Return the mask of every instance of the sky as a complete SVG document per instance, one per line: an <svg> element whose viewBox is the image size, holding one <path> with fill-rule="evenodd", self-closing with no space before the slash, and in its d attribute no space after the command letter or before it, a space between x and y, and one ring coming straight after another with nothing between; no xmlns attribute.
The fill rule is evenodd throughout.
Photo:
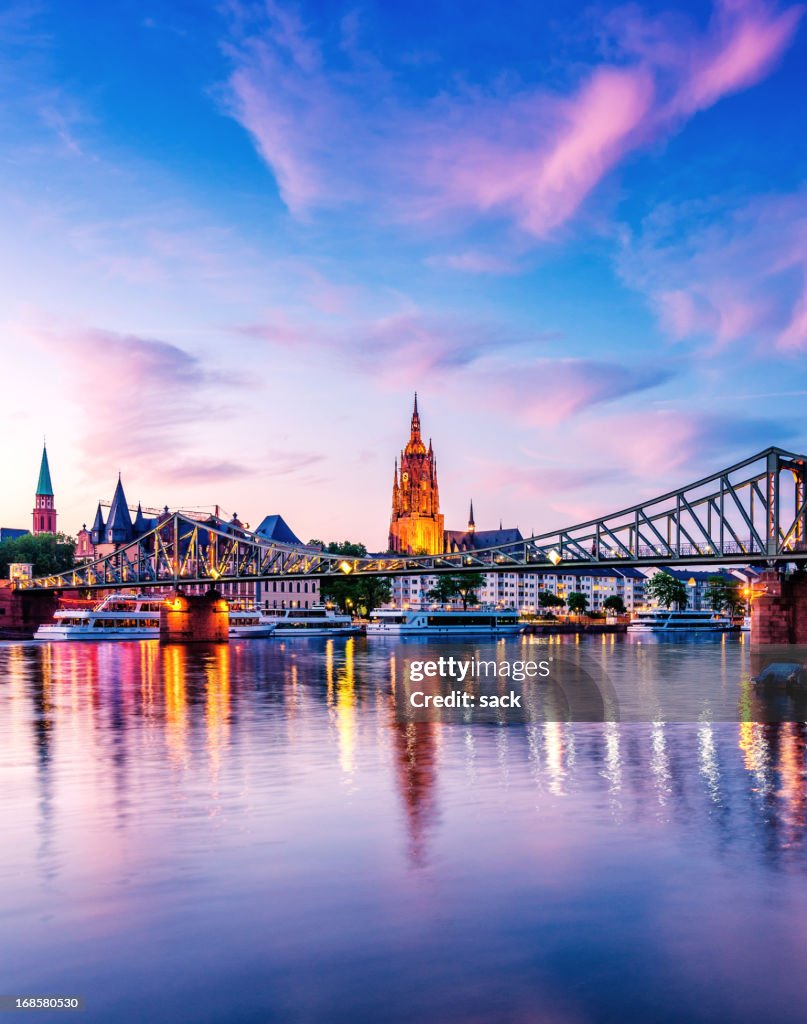
<svg viewBox="0 0 807 1024"><path fill-rule="evenodd" d="M29 526L43 437L47 440L60 528L75 534L122 477L129 502L183 508L218 505L252 525L279 511L301 538L364 540L372 550L386 547L394 458L407 439L413 392L417 389L424 434L433 438L447 528L463 528L472 497L478 527L519 526L524 533L553 529L654 496L772 445L807 453L807 130L807 19L801 5L744 0L686 4L426 3L125 2L75 3L11 2L0 14L0 526Z"/></svg>

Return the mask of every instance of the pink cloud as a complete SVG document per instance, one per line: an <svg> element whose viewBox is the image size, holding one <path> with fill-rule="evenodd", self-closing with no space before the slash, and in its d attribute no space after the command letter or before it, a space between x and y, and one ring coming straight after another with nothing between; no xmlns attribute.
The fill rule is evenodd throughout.
<svg viewBox="0 0 807 1024"><path fill-rule="evenodd" d="M641 70L633 71L606 68L596 71L575 96L565 101L547 97L524 104L524 121L518 118L504 139L458 135L432 151L429 172L430 186L442 194L445 205L508 213L530 234L543 237L573 215L587 194L632 144L631 136L641 124L650 107L654 88L648 75ZM549 120L554 126L547 139L542 138ZM489 113L495 119L498 113L494 110Z"/></svg>
<svg viewBox="0 0 807 1024"><path fill-rule="evenodd" d="M430 314L411 306L375 318L355 316L345 325L322 324L304 316L295 319L278 310L273 311L266 321L240 326L239 333L261 339L271 345L298 350L312 350L340 360L349 352L352 365L382 383L416 385L426 377L444 371L461 372L484 358L506 350L513 352L532 350L558 337L557 332L536 330L529 332L508 331L499 324L471 322L458 317Z"/></svg>
<svg viewBox="0 0 807 1024"><path fill-rule="evenodd" d="M229 418L234 409L226 403L250 384L205 363L201 357L166 341L96 329L65 331L35 329L30 332L33 342L43 348L66 376L68 396L73 395L87 418L81 447L88 466L109 469L110 459L151 472L171 466L171 475L199 477L202 457L197 459L191 434L214 433L213 425ZM203 455L214 479L217 464L229 477L247 469L230 459L227 452L218 456L206 446ZM177 465L175 452L186 453L186 461ZM204 419L200 423L200 410L204 408Z"/></svg>
<svg viewBox="0 0 807 1024"><path fill-rule="evenodd" d="M785 443L794 431L775 421L753 421L738 415L724 415L687 411L686 416L677 408L648 408L633 412L618 412L579 424L571 441L580 450L585 450L592 464L603 463L614 466L626 478L641 482L645 488L665 489L673 484L696 479L703 473L729 463L740 453L746 455L767 445Z"/></svg>
<svg viewBox="0 0 807 1024"><path fill-rule="evenodd" d="M791 40L803 12L802 7L792 7L776 15L768 5L750 0L731 3L725 1L718 5L717 16L714 20L712 36L696 52L691 72L683 82L676 97L675 106L685 113L705 109L725 96L755 84L768 74Z"/></svg>
<svg viewBox="0 0 807 1024"><path fill-rule="evenodd" d="M426 261L429 266L441 267L476 274L508 274L517 272L517 265L512 261L487 252L472 249L459 252L429 257Z"/></svg>
<svg viewBox="0 0 807 1024"><path fill-rule="evenodd" d="M538 358L526 363L505 366L495 362L481 362L473 368L473 376L466 378L466 388L474 388L480 399L495 405L504 413L532 427L553 426L571 419L586 409L658 386L668 381L673 374L665 368L642 365L628 366L615 362L570 358Z"/></svg>
<svg viewBox="0 0 807 1024"><path fill-rule="evenodd" d="M561 493L576 492L611 478L612 469L604 467L588 468L584 467L552 466L533 464L514 464L505 462L478 461L477 466L477 476L485 481L486 493L497 493L503 490L512 490L514 494L529 498L540 497L547 499Z"/></svg>
<svg viewBox="0 0 807 1024"><path fill-rule="evenodd" d="M358 320L336 329L308 321L293 321L277 315L270 321L240 327L241 333L280 348L292 348L299 354L307 350L327 359L343 360L349 352L352 366L385 388L416 387L428 378L436 382L446 397L455 396L463 403L475 402L532 426L553 425L571 419L585 409L661 385L670 379L672 372L665 367L548 355L548 345L561 337L554 331L515 332L493 323L472 323L459 318L433 316L413 308L368 320Z"/></svg>
<svg viewBox="0 0 807 1024"><path fill-rule="evenodd" d="M793 5L780 13L756 0L722 0L705 32L682 16L647 19L635 5L616 10L605 20L613 60L590 67L565 94L534 86L504 93L453 89L426 103L404 102L394 90L394 77L352 41L335 72L325 64L323 43L308 33L299 19L270 4L267 19L240 26L229 52L235 65L226 90L226 109L251 133L257 149L275 175L282 198L292 212L301 216L315 207L351 201L374 202L403 220L420 221L466 213L510 219L530 238L546 238L575 216L601 181L629 155L679 129L687 119L729 95L757 83L773 69L796 32L802 9ZM483 260L468 254L453 259L454 268L487 273Z"/></svg>
<svg viewBox="0 0 807 1024"><path fill-rule="evenodd" d="M705 201L689 206L659 208L638 233L625 239L620 271L627 283L645 293L658 314L663 328L675 339L708 337L718 348L739 340L754 343L768 352L773 348L785 354L807 350L807 193L757 197L734 209Z"/></svg>

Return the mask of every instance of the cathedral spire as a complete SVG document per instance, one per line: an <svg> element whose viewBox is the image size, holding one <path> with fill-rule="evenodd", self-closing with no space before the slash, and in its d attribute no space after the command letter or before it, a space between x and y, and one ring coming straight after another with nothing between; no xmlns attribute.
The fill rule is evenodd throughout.
<svg viewBox="0 0 807 1024"><path fill-rule="evenodd" d="M471 498L470 505L468 525L468 532L472 534L475 530L475 525L473 505L473 501Z"/></svg>
<svg viewBox="0 0 807 1024"><path fill-rule="evenodd" d="M420 441L420 420L417 401L417 393L415 391L413 412L411 420L410 441Z"/></svg>

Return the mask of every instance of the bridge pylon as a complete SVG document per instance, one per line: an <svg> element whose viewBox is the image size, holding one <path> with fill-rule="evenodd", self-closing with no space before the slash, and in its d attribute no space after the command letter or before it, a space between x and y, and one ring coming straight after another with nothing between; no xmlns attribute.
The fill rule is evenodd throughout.
<svg viewBox="0 0 807 1024"><path fill-rule="evenodd" d="M160 643L169 644L214 643L225 643L229 641L229 606L218 591L212 589L203 594L185 594L178 590L168 596L162 605L160 611Z"/></svg>

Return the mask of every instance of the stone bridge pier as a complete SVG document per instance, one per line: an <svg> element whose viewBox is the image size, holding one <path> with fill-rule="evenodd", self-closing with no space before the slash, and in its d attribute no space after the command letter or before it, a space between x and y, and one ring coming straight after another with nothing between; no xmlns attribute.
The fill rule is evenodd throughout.
<svg viewBox="0 0 807 1024"><path fill-rule="evenodd" d="M760 574L757 585L764 590L752 603L751 638L752 645L781 645L796 644L807 645L807 573L800 572L788 577L773 568Z"/></svg>
<svg viewBox="0 0 807 1024"><path fill-rule="evenodd" d="M179 592L169 595L160 610L160 642L185 644L194 643L225 643L229 641L229 606L218 591L210 590L202 595L192 595Z"/></svg>
<svg viewBox="0 0 807 1024"><path fill-rule="evenodd" d="M0 639L31 639L40 625L51 621L58 606L58 595L52 591L27 591L16 589L11 580L1 580L0 585Z"/></svg>

